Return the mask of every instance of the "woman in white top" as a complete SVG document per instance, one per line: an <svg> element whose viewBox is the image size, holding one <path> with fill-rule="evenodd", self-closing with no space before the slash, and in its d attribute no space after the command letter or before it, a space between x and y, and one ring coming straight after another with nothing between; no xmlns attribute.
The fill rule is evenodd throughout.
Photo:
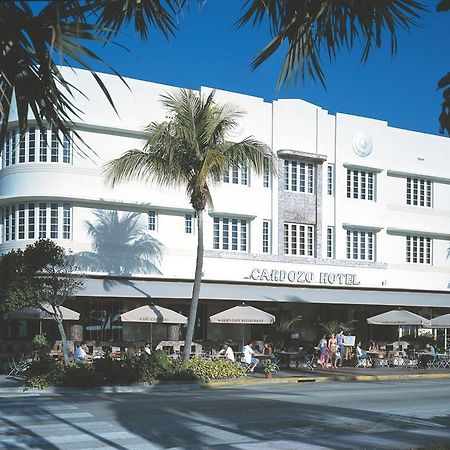
<svg viewBox="0 0 450 450"><path fill-rule="evenodd" d="M254 356L255 352L252 348L254 344L253 341L250 341L244 346L243 351L243 358L246 364L253 364L249 370L252 374L255 370L259 362L259 359L258 359Z"/></svg>

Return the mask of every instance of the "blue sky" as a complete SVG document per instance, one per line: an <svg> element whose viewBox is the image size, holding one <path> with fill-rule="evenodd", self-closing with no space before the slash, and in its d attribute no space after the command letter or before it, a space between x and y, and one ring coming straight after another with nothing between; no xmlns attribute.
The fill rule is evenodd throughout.
<svg viewBox="0 0 450 450"><path fill-rule="evenodd" d="M270 39L266 28L253 28L237 29L232 25L239 18L242 1L208 0L203 8L198 7L196 1L180 20L178 33L168 41L158 32L153 33L148 42L142 43L135 34L125 32L118 37L118 41L126 46L131 54L115 46L102 49L101 53L122 75L171 85L198 89L201 85L259 96L269 101L276 98L300 98L318 105L332 113L340 112L386 120L391 126L437 134L439 129L438 120L442 95L436 88L438 80L450 70L450 13L435 13L436 2L428 2L430 12L425 14L420 28L416 28L409 32L400 32L398 54L392 58L390 53L389 42L385 49L374 51L366 64L360 63L360 52L356 48L352 53L344 52L332 63L325 62L327 80L326 89L310 80L277 91L276 86L283 55L279 53L253 72L250 68L251 61ZM105 72L105 67L95 66Z"/></svg>

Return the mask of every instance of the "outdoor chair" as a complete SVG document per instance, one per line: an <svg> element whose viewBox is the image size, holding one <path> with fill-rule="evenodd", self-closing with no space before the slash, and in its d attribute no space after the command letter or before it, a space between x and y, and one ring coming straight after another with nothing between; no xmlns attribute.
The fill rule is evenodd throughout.
<svg viewBox="0 0 450 450"><path fill-rule="evenodd" d="M433 357L428 361L427 362L426 367L429 368L438 368L439 366L439 358L437 355Z"/></svg>
<svg viewBox="0 0 450 450"><path fill-rule="evenodd" d="M303 369L313 371L315 371L315 366L314 362L315 360L315 356L313 355L308 355L302 360L297 360L296 364L296 368L299 369Z"/></svg>
<svg viewBox="0 0 450 450"><path fill-rule="evenodd" d="M418 369L419 367L419 362L418 358L414 357L409 357L411 358L407 359L406 366L407 369Z"/></svg>
<svg viewBox="0 0 450 450"><path fill-rule="evenodd" d="M9 371L7 375L7 377L13 378L18 377L24 377L24 373L27 369L29 366L29 361L26 359L24 354L20 354L22 355L18 358L13 356L8 362L9 367Z"/></svg>

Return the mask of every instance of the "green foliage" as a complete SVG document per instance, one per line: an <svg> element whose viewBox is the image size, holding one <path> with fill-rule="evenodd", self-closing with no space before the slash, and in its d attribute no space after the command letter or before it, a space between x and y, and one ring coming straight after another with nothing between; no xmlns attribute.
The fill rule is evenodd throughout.
<svg viewBox="0 0 450 450"><path fill-rule="evenodd" d="M32 343L35 350L40 353L41 358L48 354L48 352L50 348L47 338L45 334L38 334L33 337Z"/></svg>
<svg viewBox="0 0 450 450"><path fill-rule="evenodd" d="M140 377L141 371L138 363L127 357L121 360L116 360L109 358L96 359L93 364L93 368L100 384L105 385L127 385L140 381Z"/></svg>
<svg viewBox="0 0 450 450"><path fill-rule="evenodd" d="M269 359L265 359L263 363L263 371L265 374L270 373L274 373L280 370L278 363L278 361Z"/></svg>
<svg viewBox="0 0 450 450"><path fill-rule="evenodd" d="M245 376L245 370L240 366L232 362L225 358L223 358L216 360L208 360L195 357L182 364L185 371L191 373L198 379L202 381L206 381L214 379L218 379L235 378Z"/></svg>
<svg viewBox="0 0 450 450"><path fill-rule="evenodd" d="M90 364L79 364L75 365L69 364L66 368L64 375L63 385L68 387L91 388L97 386L101 384L100 378L96 372L94 366Z"/></svg>
<svg viewBox="0 0 450 450"><path fill-rule="evenodd" d="M50 386L57 386L62 384L64 377L64 367L61 362L47 358L32 362L31 364L25 373L25 386L34 388L43 389Z"/></svg>
<svg viewBox="0 0 450 450"><path fill-rule="evenodd" d="M350 334L354 331L356 320L352 320L347 322L341 322L334 320L332 321L324 322L320 322L315 324L323 329L325 333L329 334L334 333L338 333L342 329L345 335Z"/></svg>
<svg viewBox="0 0 450 450"><path fill-rule="evenodd" d="M437 349L437 342L433 337L431 330L430 332L425 335L416 336L412 334L408 335L403 335L401 338L402 341L405 341L413 345L417 348L422 349L424 349L426 344L428 343L432 345Z"/></svg>

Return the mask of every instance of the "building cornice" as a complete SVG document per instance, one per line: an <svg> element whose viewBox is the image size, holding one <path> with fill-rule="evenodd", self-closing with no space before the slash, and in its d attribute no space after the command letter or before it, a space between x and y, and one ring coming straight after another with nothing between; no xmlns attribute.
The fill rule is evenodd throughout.
<svg viewBox="0 0 450 450"><path fill-rule="evenodd" d="M361 225L348 223L344 223L343 222L342 227L347 230L351 230L366 231L375 232L375 233L380 231L384 228L382 227L364 225Z"/></svg>
<svg viewBox="0 0 450 450"><path fill-rule="evenodd" d="M377 167L360 165L349 163L343 163L344 167L352 170L365 171L370 172L381 173L384 169Z"/></svg>
<svg viewBox="0 0 450 450"><path fill-rule="evenodd" d="M450 178L434 176L421 173L406 172L393 170L387 170L387 175L392 177L403 178L416 178L429 180L438 183L446 184L450 184Z"/></svg>
<svg viewBox="0 0 450 450"><path fill-rule="evenodd" d="M450 233L443 233L428 231L419 230L405 229L390 227L386 229L387 234L393 235L404 236L418 236L427 237L439 240L450 240Z"/></svg>
<svg viewBox="0 0 450 450"><path fill-rule="evenodd" d="M280 158L293 158L301 160L306 160L321 164L327 160L327 156L325 155L294 150L290 149L281 149L277 151L277 156Z"/></svg>

